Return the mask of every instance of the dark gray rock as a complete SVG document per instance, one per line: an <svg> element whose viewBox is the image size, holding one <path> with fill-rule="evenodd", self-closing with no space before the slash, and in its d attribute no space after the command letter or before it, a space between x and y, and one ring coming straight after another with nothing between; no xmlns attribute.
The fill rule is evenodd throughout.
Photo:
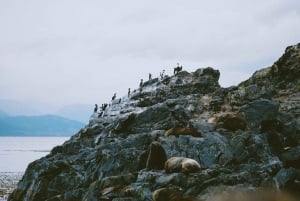
<svg viewBox="0 0 300 201"><path fill-rule="evenodd" d="M287 169L281 169L276 175L274 179L276 180L277 185L281 188L287 187L286 186L289 182L294 180L296 176L296 172L295 169L291 168Z"/></svg>
<svg viewBox="0 0 300 201"><path fill-rule="evenodd" d="M243 105L240 109L240 115L244 117L247 123L249 128L253 128L258 127L263 120L267 120L276 118L277 114L278 116L279 103L276 102L271 100L265 99L259 99L251 102L245 105Z"/></svg>
<svg viewBox="0 0 300 201"><path fill-rule="evenodd" d="M297 147L293 147L289 148L281 153L279 156L279 157L283 162L285 167L289 167L300 168L300 146L295 146Z"/></svg>
<svg viewBox="0 0 300 201"><path fill-rule="evenodd" d="M232 147L234 159L233 162L238 164L241 163L248 163L252 161L258 162L267 162L271 157L272 159L272 155L268 146L268 144L264 137L262 135L251 132L244 132L246 133L239 134L237 135L232 138L230 143Z"/></svg>

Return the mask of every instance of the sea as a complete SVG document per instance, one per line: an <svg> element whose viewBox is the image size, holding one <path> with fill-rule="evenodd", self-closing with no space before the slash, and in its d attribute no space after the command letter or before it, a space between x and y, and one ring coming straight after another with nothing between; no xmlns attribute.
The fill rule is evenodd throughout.
<svg viewBox="0 0 300 201"><path fill-rule="evenodd" d="M58 145L62 145L62 144L71 137L0 137L0 172L25 172L26 168L27 168L28 164L36 160L49 154L53 147Z"/></svg>

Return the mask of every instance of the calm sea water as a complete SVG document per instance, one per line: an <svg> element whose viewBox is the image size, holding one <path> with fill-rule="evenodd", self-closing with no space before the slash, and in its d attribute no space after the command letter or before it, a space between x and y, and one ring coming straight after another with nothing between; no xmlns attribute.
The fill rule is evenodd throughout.
<svg viewBox="0 0 300 201"><path fill-rule="evenodd" d="M54 146L60 145L71 137L0 137L0 172L24 172L26 169L29 163L42 157L48 154Z"/></svg>

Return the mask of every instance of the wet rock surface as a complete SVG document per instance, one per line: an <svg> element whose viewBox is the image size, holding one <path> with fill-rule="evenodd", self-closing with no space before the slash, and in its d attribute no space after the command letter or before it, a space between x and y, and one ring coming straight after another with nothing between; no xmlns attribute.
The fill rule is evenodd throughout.
<svg viewBox="0 0 300 201"><path fill-rule="evenodd" d="M199 69L191 73L182 71L172 76L166 76L163 80L156 78L144 83L142 87L119 99L112 101L102 114L92 113L89 124L63 144L54 148L49 155L31 163L9 199L11 201L67 201L82 200L86 201L107 200L150 201L155 190L162 188L169 188L177 191L184 196L191 196L206 199L213 190L221 187L225 189L240 188L266 188L283 189L299 195L300 189L300 171L299 167L300 157L300 118L299 114L300 102L299 74L300 70L300 44L287 48L283 56L272 66L254 73L252 77L237 86L222 89L218 82L220 72L210 67ZM201 167L199 171L188 173L167 173L162 167L165 160L172 157L184 157L197 161ZM149 156L151 151L155 153L164 153L154 161L153 156ZM154 141L160 151L153 151Z"/></svg>

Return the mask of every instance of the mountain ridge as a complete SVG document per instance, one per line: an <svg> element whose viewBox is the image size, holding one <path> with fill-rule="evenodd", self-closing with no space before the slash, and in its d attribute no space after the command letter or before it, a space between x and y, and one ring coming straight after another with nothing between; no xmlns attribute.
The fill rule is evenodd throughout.
<svg viewBox="0 0 300 201"><path fill-rule="evenodd" d="M74 120L86 123L88 121L90 114L90 110L91 112L93 108L93 104L73 104L62 106L60 107L44 103L40 103L31 101L20 101L8 99L0 99L0 110L11 116L20 116L24 115L27 116L46 115L50 114L51 115L56 115L61 116L67 118L71 120Z"/></svg>
<svg viewBox="0 0 300 201"><path fill-rule="evenodd" d="M11 116L7 115L0 118L0 136L66 136L70 136L79 129L85 125L83 123L55 115L23 115Z"/></svg>

